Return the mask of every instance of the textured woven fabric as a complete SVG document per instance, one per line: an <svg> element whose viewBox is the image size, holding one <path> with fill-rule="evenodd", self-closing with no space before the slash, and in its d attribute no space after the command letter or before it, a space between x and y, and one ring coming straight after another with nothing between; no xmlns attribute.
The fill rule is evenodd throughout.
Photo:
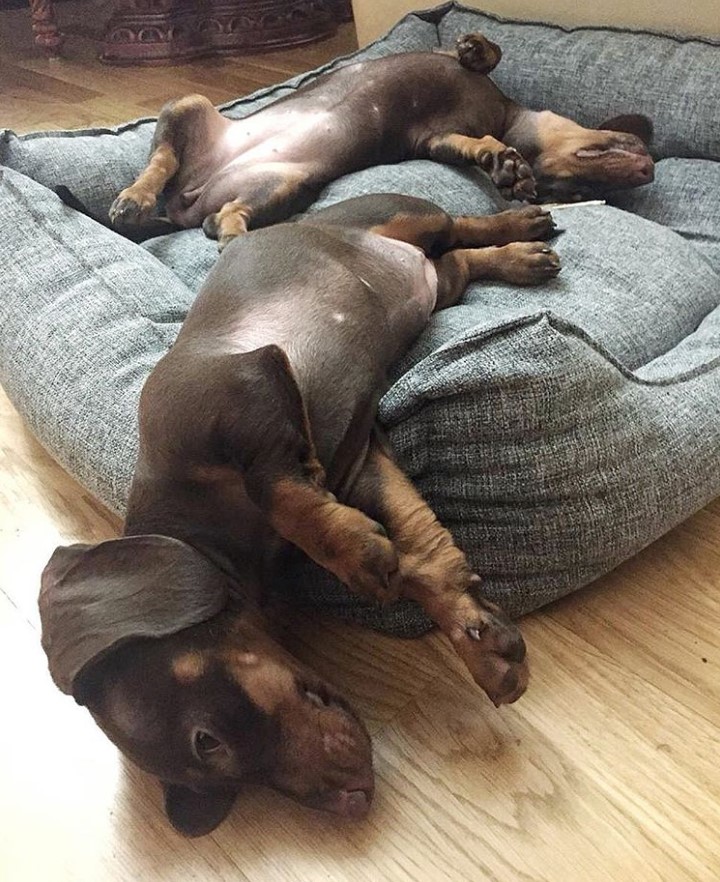
<svg viewBox="0 0 720 882"><path fill-rule="evenodd" d="M484 576L489 594L517 615L565 594L615 566L720 493L720 201L720 164L707 158L668 158L658 163L654 185L617 196L612 206L568 209L556 215L564 231L556 242L565 266L558 279L536 290L491 283L472 285L461 304L436 316L396 369L379 411L401 463ZM64 206L47 187L66 183L96 211L102 211L145 161L153 123L146 121L99 133L53 133L22 138L6 135L0 149L6 168L0 181L0 254L4 268L0 308L0 382L48 449L97 496L122 513L137 451L136 412L140 388L153 365L171 344L189 305L216 257L215 245L198 230L184 231L135 245ZM504 23L453 6L405 20L359 57L450 42L458 31L484 30L501 42L506 53L500 69L510 83L562 111L575 98L589 115L640 108L639 101L657 101L661 151L716 157L713 114L701 115L704 94L689 102L687 90L704 86L699 72L720 50L698 41ZM507 207L481 171L455 169L428 162L411 162L361 171L328 185L311 210L366 192L397 191L429 198L455 214L489 213ZM303 600L373 626L411 636L430 624L411 603L380 609L357 600L317 567L302 566ZM651 97L645 90L654 73L648 46L657 48L655 76L675 70L675 50L686 61L685 99L691 119L661 120L679 88L660 83ZM285 93L304 77L228 105L228 112L239 116ZM587 86L603 62L623 50L625 65L606 65L601 95ZM530 69L528 63L555 44L553 64ZM591 79L577 83L577 63L586 56ZM678 140L693 132L696 153Z"/></svg>

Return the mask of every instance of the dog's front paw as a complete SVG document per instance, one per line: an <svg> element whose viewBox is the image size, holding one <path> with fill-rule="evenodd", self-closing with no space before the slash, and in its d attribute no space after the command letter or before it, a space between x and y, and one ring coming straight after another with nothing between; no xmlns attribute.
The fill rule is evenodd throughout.
<svg viewBox="0 0 720 882"><path fill-rule="evenodd" d="M505 218L509 225L509 229L507 241L525 242L537 240L545 240L557 234L557 227L551 213L545 210L540 205L529 205L519 209L506 211L497 216Z"/></svg>
<svg viewBox="0 0 720 882"><path fill-rule="evenodd" d="M131 186L122 191L112 204L109 210L109 216L113 225L137 224L147 219L155 209L156 203L156 195L150 192Z"/></svg>
<svg viewBox="0 0 720 882"><path fill-rule="evenodd" d="M354 592L383 604L389 603L398 599L400 593L401 583L398 575L399 565L398 555L393 544L384 534L384 530L378 524L377 533L366 534L355 549L355 558L347 583L349 588Z"/></svg>
<svg viewBox="0 0 720 882"><path fill-rule="evenodd" d="M542 284L557 276L562 268L559 256L550 247L546 242L514 242L507 245L498 250L498 255L502 254L502 260L498 277L505 281L515 284L526 286Z"/></svg>
<svg viewBox="0 0 720 882"><path fill-rule="evenodd" d="M519 630L497 606L467 593L459 596L449 624L443 627L454 648L469 670L474 680L486 693L496 706L514 702L523 694L528 684L529 676L525 642Z"/></svg>
<svg viewBox="0 0 720 882"><path fill-rule="evenodd" d="M537 194L535 180L530 166L518 151L511 147L497 151L489 151L480 157L479 164L489 175L503 197L508 200L530 201L535 199Z"/></svg>

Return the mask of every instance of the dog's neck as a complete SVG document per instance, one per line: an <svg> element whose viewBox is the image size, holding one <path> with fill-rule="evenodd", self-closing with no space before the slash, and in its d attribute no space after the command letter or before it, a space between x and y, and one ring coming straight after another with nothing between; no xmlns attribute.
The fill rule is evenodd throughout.
<svg viewBox="0 0 720 882"><path fill-rule="evenodd" d="M571 120L549 111L533 111L509 101L506 111L504 130L501 139L505 144L518 150L526 160L532 164L539 155L552 147L555 141L583 131L582 127Z"/></svg>
<svg viewBox="0 0 720 882"><path fill-rule="evenodd" d="M242 596L261 604L267 591L268 576L280 551L280 547L262 514L243 492L219 477L213 482L186 482L161 478L140 478L136 475L131 489L124 529L124 535L160 534L181 540L195 548L231 577Z"/></svg>

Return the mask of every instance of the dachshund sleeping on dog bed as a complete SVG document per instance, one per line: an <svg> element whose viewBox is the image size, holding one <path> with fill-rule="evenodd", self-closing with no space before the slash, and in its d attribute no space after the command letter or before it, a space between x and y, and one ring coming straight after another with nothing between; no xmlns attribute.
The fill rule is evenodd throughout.
<svg viewBox="0 0 720 882"><path fill-rule="evenodd" d="M289 545L299 548L361 595L385 602L401 597L415 599L441 628L478 683L497 706L520 698L529 680L525 646L518 629L482 595L479 576L394 462L374 423L387 369L407 350L433 311L456 303L470 281L484 278L534 285L557 275L560 260L544 242L555 230L550 215L537 205L485 218L453 218L427 201L387 194L350 199L301 220L242 235L227 248L189 313L175 344L150 374L140 401L140 447L122 539L57 549L44 571L40 602L44 646L56 685L86 707L122 752L163 781L167 814L176 828L190 836L209 832L224 818L244 783L261 782L315 807L358 818L368 812L374 789L370 740L360 720L337 691L286 651L275 638L267 603ZM507 100L484 75L500 60L497 47L477 35L459 41L459 59L433 53L400 55L342 69L247 119L231 123L195 96L170 105L159 119L150 164L110 210L115 222L143 220L167 184L169 218L185 226L203 225L224 247L245 230L284 218L310 200L324 183L355 168L417 156L481 164L506 196L576 198L652 179L652 162L639 136L589 130L549 113L534 114Z"/></svg>
<svg viewBox="0 0 720 882"><path fill-rule="evenodd" d="M478 33L457 40L457 53L404 53L342 67L243 119L232 121L222 116L204 96L192 95L166 105L158 120L149 164L134 183L120 194L110 209L110 219L118 226L140 223L150 217L160 193L165 191L167 217L181 227L200 227L223 246L241 232L287 218L311 204L324 185L341 176L369 166L425 158L453 164L476 164L485 170L506 199L576 201L648 183L653 180L653 162L646 148L653 128L645 116L627 115L608 120L598 129L587 129L550 111L532 112L506 97L486 75L501 59L500 48Z"/></svg>

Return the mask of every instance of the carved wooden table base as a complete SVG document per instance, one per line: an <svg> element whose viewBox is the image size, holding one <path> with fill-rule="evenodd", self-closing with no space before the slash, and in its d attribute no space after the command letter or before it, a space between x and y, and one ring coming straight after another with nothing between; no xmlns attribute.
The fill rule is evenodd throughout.
<svg viewBox="0 0 720 882"><path fill-rule="evenodd" d="M258 52L283 46L293 46L332 35L339 21L351 19L350 0L118 0L118 4L107 26L100 60L118 64L165 64L211 54L227 52Z"/></svg>
<svg viewBox="0 0 720 882"><path fill-rule="evenodd" d="M338 23L352 20L351 0L120 0L107 25L100 57L102 61L119 64L166 64L205 55L227 52L261 52L269 49L302 44L331 35ZM65 38L57 25L52 0L30 0L32 24L36 44L50 57L58 57Z"/></svg>

